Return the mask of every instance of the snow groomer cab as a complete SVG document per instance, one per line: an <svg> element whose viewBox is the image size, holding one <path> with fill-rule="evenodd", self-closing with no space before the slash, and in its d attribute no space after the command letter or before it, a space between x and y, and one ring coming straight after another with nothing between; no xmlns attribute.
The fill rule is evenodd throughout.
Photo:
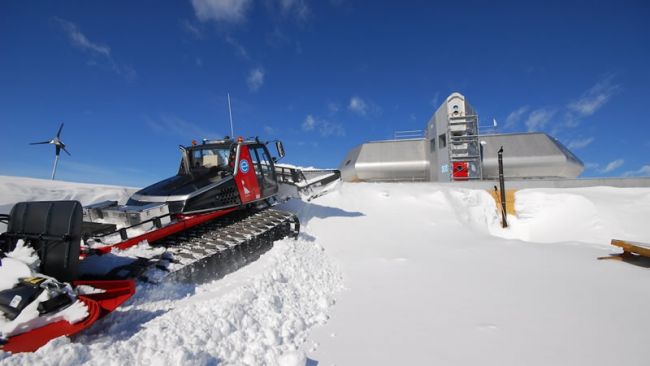
<svg viewBox="0 0 650 366"><path fill-rule="evenodd" d="M278 183L274 163L284 156L284 149L280 140L275 142L278 157L272 157L266 144L257 139L245 140L240 137L235 141L227 137L222 140L204 140L200 144L195 141L189 146L180 146L181 158L179 169L176 175L147 187L135 193L126 204L130 206L143 206L158 203L167 203L170 214L193 214L246 205L271 198L278 193Z"/></svg>

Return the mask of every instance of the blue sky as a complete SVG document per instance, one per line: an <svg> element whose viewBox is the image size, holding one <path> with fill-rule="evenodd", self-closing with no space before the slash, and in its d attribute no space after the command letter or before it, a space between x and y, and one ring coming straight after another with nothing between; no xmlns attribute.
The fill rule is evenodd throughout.
<svg viewBox="0 0 650 366"><path fill-rule="evenodd" d="M437 106L453 91L462 92L475 107L484 125L497 118L500 132L537 131L548 132L569 146L586 164L585 176L650 175L650 126L645 108L650 102L650 4L644 1L489 1L438 2L428 1L396 2L337 0L327 1L283 0L191 0L183 1L71 1L60 2L0 1L0 174L48 178L51 171L53 146L27 144L53 137L61 121L65 123L62 138L73 156L63 156L57 176L63 180L143 186L175 173L179 162L178 144L189 144L192 139L230 135L226 93L232 96L236 135L283 139L287 153L286 162L309 166L337 167L349 149L365 141L390 138L396 130L422 129Z"/></svg>

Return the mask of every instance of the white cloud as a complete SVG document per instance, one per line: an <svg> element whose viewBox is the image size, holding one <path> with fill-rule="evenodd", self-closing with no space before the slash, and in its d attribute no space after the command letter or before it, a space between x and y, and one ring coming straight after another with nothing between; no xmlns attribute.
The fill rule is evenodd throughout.
<svg viewBox="0 0 650 366"><path fill-rule="evenodd" d="M346 133L345 130L341 124L331 122L327 121L321 121L319 128L319 132L322 137L335 136L345 136Z"/></svg>
<svg viewBox="0 0 650 366"><path fill-rule="evenodd" d="M630 171L623 173L623 176L650 176L650 165L645 165L636 170Z"/></svg>
<svg viewBox="0 0 650 366"><path fill-rule="evenodd" d="M312 115L308 115L305 119L301 126L303 131L310 131L314 129L316 125L316 120Z"/></svg>
<svg viewBox="0 0 650 366"><path fill-rule="evenodd" d="M252 4L252 0L191 0L197 18L202 22L211 21L230 23L237 23L245 20L247 14Z"/></svg>
<svg viewBox="0 0 650 366"><path fill-rule="evenodd" d="M440 92L436 92L430 102L433 107L434 108L436 109L440 107Z"/></svg>
<svg viewBox="0 0 650 366"><path fill-rule="evenodd" d="M54 19L61 27L73 45L85 52L103 59L109 64L113 71L129 80L135 78L136 74L135 70L129 65L120 65L113 59L110 46L91 41L84 35L76 24L60 18L56 17ZM94 65L98 63L94 60L90 60L87 64Z"/></svg>
<svg viewBox="0 0 650 366"><path fill-rule="evenodd" d="M517 125L521 120L524 114L529 110L529 106L523 106L511 112L507 117L505 123L504 128L511 128Z"/></svg>
<svg viewBox="0 0 650 366"><path fill-rule="evenodd" d="M599 109L615 94L620 90L620 86L616 84L612 84L612 77L610 76L598 82L598 83L582 94L582 96L576 100L570 103L567 107L570 111L576 113L580 117L584 117L592 115Z"/></svg>
<svg viewBox="0 0 650 366"><path fill-rule="evenodd" d="M597 170L600 165L597 163L591 163L587 162L589 163L585 163L585 169L590 170Z"/></svg>
<svg viewBox="0 0 650 366"><path fill-rule="evenodd" d="M619 168L624 164L624 160L622 159L617 159L607 164L604 168L599 170L600 173L608 173L613 171Z"/></svg>
<svg viewBox="0 0 650 366"><path fill-rule="evenodd" d="M203 35L200 29L195 25L186 19L185 19L181 21L181 25L182 29L193 36L198 39L203 37Z"/></svg>
<svg viewBox="0 0 650 366"><path fill-rule="evenodd" d="M595 139L594 137L590 137L586 138L580 139L575 139L568 142L567 147L570 149L578 149L583 148L587 146L592 143Z"/></svg>
<svg viewBox="0 0 650 366"><path fill-rule="evenodd" d="M333 114L337 113L340 109L340 105L338 103L330 102L332 103L328 103L328 108L329 112Z"/></svg>
<svg viewBox="0 0 650 366"><path fill-rule="evenodd" d="M310 114L306 117L301 126L303 131L312 131L317 129L319 133L322 137L335 136L345 136L346 133L344 128L341 124L318 118Z"/></svg>
<svg viewBox="0 0 650 366"><path fill-rule="evenodd" d="M278 131L277 129L267 125L266 124L263 128L264 131L266 135L271 136L277 135Z"/></svg>
<svg viewBox="0 0 650 366"><path fill-rule="evenodd" d="M531 112L528 117L525 123L526 127L527 127L528 131L534 131L542 129L549 121L553 116L555 114L555 110L545 108L541 108Z"/></svg>
<svg viewBox="0 0 650 366"><path fill-rule="evenodd" d="M146 120L149 127L156 132L167 135L174 136L178 136L190 140L194 139L199 140L203 138L215 138L222 135L215 132L207 130L199 125L195 124L174 116L164 115L157 120L147 118Z"/></svg>
<svg viewBox="0 0 650 366"><path fill-rule="evenodd" d="M265 73L263 69L259 68L255 68L250 71L248 76L246 80L248 86L250 90L254 92L258 91L263 84L264 82Z"/></svg>
<svg viewBox="0 0 650 366"><path fill-rule="evenodd" d="M296 16L295 17L300 20L304 20L310 15L311 11L307 4L305 0L279 0L281 10L283 15L287 16L290 15Z"/></svg>
<svg viewBox="0 0 650 366"><path fill-rule="evenodd" d="M244 46L236 39L229 35L226 35L224 39L229 44L245 59L250 60L250 58L248 52Z"/></svg>
<svg viewBox="0 0 650 366"><path fill-rule="evenodd" d="M368 104L361 98L357 96L353 96L350 100L348 107L349 110L358 114L364 116L368 113Z"/></svg>
<svg viewBox="0 0 650 366"><path fill-rule="evenodd" d="M106 45L101 44L90 41L80 30L77 25L73 23L59 18L55 18L56 20L61 26L66 33L68 37L73 44L81 49L105 56L111 58L111 52L110 48Z"/></svg>

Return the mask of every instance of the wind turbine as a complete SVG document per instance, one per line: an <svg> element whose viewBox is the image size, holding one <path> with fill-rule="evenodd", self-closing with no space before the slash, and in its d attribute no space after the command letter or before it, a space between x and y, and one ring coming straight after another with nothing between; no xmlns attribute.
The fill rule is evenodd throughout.
<svg viewBox="0 0 650 366"><path fill-rule="evenodd" d="M66 150L65 145L60 139L60 135L64 125L62 122L55 137L50 140L46 141L30 143L30 145L45 144L51 144L55 145L55 156L54 165L52 173L51 179L54 180L60 153L61 150L65 151L70 157L72 155Z"/></svg>

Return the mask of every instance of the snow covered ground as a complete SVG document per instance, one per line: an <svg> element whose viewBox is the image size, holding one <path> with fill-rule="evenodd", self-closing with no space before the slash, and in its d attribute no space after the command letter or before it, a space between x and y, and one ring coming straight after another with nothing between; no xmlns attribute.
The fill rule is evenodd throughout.
<svg viewBox="0 0 650 366"><path fill-rule="evenodd" d="M303 232L298 240L283 240L253 263L218 281L196 286L170 283L156 286L140 285L133 299L75 339L58 338L33 354L0 354L0 364L206 364L353 365L364 364L521 365L611 365L647 365L650 354L646 342L650 332L650 290L650 264L642 260L635 264L595 259L619 251L607 243L613 238L650 242L650 189L589 188L524 190L517 193L517 217L510 217L511 228L501 230L494 203L486 191L445 188L425 183L343 184L335 191L310 202L291 201L283 207L299 214ZM84 204L107 199L124 200L131 191L117 187L95 186L0 176L0 212L8 212L13 202L26 199L80 199Z"/></svg>

